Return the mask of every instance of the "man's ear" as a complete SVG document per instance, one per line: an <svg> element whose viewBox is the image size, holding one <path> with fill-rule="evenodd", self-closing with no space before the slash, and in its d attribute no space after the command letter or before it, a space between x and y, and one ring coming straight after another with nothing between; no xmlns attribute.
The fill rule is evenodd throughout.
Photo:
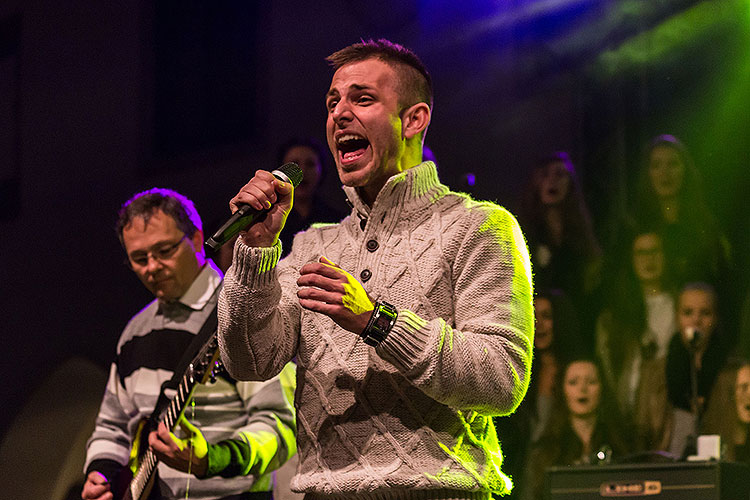
<svg viewBox="0 0 750 500"><path fill-rule="evenodd" d="M202 231L197 229L191 239L191 243L192 242L195 249L196 253L201 253L205 254L204 250L203 241L204 236Z"/></svg>
<svg viewBox="0 0 750 500"><path fill-rule="evenodd" d="M428 127L431 117L431 111L428 105L424 102L420 102L404 110L402 114L402 134L405 139L410 139L418 135Z"/></svg>

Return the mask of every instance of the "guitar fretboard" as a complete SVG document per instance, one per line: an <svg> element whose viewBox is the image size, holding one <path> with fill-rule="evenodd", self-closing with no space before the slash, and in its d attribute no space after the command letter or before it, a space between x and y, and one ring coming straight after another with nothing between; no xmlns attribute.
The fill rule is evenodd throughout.
<svg viewBox="0 0 750 500"><path fill-rule="evenodd" d="M170 432L173 431L179 419L185 408L185 404L189 401L195 390L196 385L194 365L191 364L185 375L182 378L178 386L176 395L172 399L167 410L160 421L165 423ZM158 460L151 448L149 447L143 457L142 462L132 480L129 486L130 496L135 500L141 500L141 496L146 488L158 464ZM143 438L148 439L145 435Z"/></svg>

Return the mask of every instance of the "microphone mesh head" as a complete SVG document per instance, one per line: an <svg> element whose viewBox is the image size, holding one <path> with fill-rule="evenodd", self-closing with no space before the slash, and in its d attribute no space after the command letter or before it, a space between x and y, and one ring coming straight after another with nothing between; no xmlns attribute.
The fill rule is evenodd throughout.
<svg viewBox="0 0 750 500"><path fill-rule="evenodd" d="M288 162L277 169L277 171L283 174L289 179L289 181L295 188L299 185L303 178L303 172L296 162Z"/></svg>
<svg viewBox="0 0 750 500"><path fill-rule="evenodd" d="M685 328L685 338L686 338L688 342L692 342L696 340L696 336L697 332L695 328L691 326L689 326Z"/></svg>

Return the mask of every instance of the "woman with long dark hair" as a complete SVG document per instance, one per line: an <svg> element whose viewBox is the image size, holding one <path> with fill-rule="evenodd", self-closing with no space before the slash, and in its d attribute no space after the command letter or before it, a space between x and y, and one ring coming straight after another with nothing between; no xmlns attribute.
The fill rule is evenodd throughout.
<svg viewBox="0 0 750 500"><path fill-rule="evenodd" d="M667 418L668 411L665 399L664 363L668 346L676 327L674 311L675 303L674 292L665 275L665 260L660 234L648 231L637 231L629 245L630 255L620 263L618 272L606 290L606 304L597 321L596 334L596 350L603 367L606 380L615 392L619 411L638 427L644 449L659 449L666 445ZM642 383L644 372L661 371L661 381L653 373L648 373L649 384ZM644 403L649 409L660 408L659 412L644 412Z"/></svg>
<svg viewBox="0 0 750 500"><path fill-rule="evenodd" d="M650 227L661 234L667 263L667 277L678 286L695 281L705 281L716 285L721 278L727 277L730 259L728 242L721 233L705 199L702 178L684 144L673 135L659 135L652 140L647 150L644 165L640 173L636 203L633 209L633 217L640 227Z"/></svg>
<svg viewBox="0 0 750 500"><path fill-rule="evenodd" d="M531 449L527 461L526 480L522 486L524 499L537 499L542 497L542 489L544 482L544 472L547 467L567 465L584 465L625 455L629 450L627 433L622 429L613 394L606 388L601 369L592 358L579 358L569 362L560 371L559 384L552 415L544 433Z"/></svg>
<svg viewBox="0 0 750 500"><path fill-rule="evenodd" d="M535 277L535 286L540 288L561 289L572 299L578 309L579 314L583 313L584 298L595 289L599 282L601 251L593 230L590 214L583 195L575 168L568 153L557 152L541 160L534 170L522 201L522 208L519 219L526 235L531 255Z"/></svg>
<svg viewBox="0 0 750 500"><path fill-rule="evenodd" d="M718 434L721 438L723 460L750 463L750 359L735 359L720 373L715 387L712 392L702 429L702 434Z"/></svg>

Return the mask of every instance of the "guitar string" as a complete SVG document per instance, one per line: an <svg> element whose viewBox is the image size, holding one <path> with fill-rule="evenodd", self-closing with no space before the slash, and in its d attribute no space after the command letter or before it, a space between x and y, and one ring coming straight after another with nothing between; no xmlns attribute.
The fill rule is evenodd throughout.
<svg viewBox="0 0 750 500"><path fill-rule="evenodd" d="M189 499L189 494L191 474L192 463L193 451L194 447L191 441L189 441L189 445L190 451L189 456L187 481L186 485L185 498L187 500ZM191 422L195 424L195 401L191 400L190 404L191 412Z"/></svg>

